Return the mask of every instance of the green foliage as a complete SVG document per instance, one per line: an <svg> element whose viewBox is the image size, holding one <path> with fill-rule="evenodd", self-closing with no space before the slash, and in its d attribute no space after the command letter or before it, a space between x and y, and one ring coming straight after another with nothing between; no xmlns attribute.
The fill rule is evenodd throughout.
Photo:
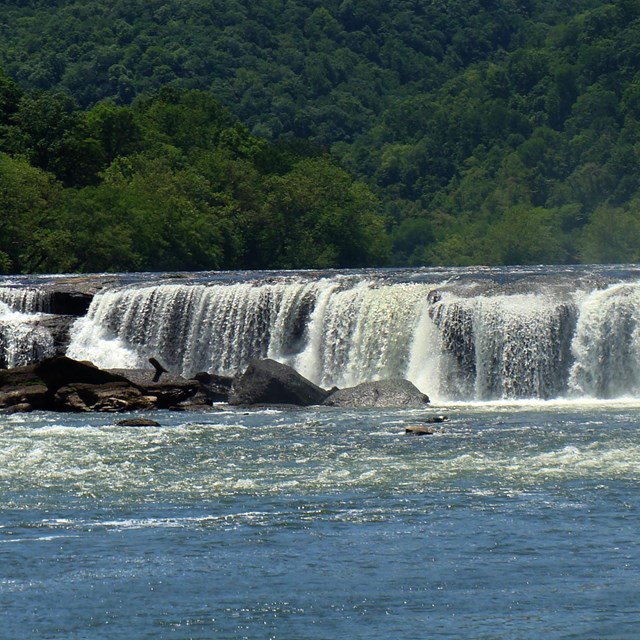
<svg viewBox="0 0 640 640"><path fill-rule="evenodd" d="M629 208L622 208L603 205L596 210L589 223L585 228L581 239L579 243L581 259L592 263L640 262L640 219L638 215L638 201L630 203Z"/></svg>
<svg viewBox="0 0 640 640"><path fill-rule="evenodd" d="M42 171L29 165L24 159L10 157L6 154L0 152L0 273L12 273L23 270L39 270L40 265L39 244L42 236L52 223L51 214L57 203L60 190L50 176Z"/></svg>
<svg viewBox="0 0 640 640"><path fill-rule="evenodd" d="M636 0L523 1L344 1L318 4L309 0L226 0L214 3L203 0L74 0L5 2L0 34L0 127L0 149L26 173L28 166L55 177L64 190L47 175L48 188L61 191L62 197L46 207L48 225L37 230L35 269L99 269L363 266L388 263L404 265L635 260L636 220L640 189L640 3ZM0 247L0 269L28 268L6 243ZM79 237L71 243L68 228Z"/></svg>
<svg viewBox="0 0 640 640"><path fill-rule="evenodd" d="M270 262L279 268L296 268L358 267L381 264L388 254L388 245L384 231L384 221L377 211L376 201L369 189L362 184L354 183L353 179L327 157L299 160L287 174L272 177L266 185L269 194L262 224L255 231L255 237L258 241L253 253L264 266Z"/></svg>
<svg viewBox="0 0 640 640"><path fill-rule="evenodd" d="M127 108L105 100L86 112L78 110L67 96L39 91L18 96L8 139L17 146L13 156L0 152L0 272L37 271L74 271L199 270L233 268L360 266L384 262L388 253L384 222L377 199L365 185L356 181L328 156L305 144L272 145L253 135L207 93L166 89Z"/></svg>

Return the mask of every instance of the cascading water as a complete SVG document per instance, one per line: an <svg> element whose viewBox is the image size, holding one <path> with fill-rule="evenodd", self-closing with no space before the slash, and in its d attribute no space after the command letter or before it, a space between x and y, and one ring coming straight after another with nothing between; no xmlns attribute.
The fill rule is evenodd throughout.
<svg viewBox="0 0 640 640"><path fill-rule="evenodd" d="M12 368L26 365L44 358L52 354L53 350L53 339L50 332L34 323L36 316L12 310L5 302L0 302L0 368Z"/></svg>
<svg viewBox="0 0 640 640"><path fill-rule="evenodd" d="M411 335L428 289L423 285L380 286L368 281L354 283L335 278L308 282L250 283L211 286L171 284L106 292L96 297L87 318L79 321L67 355L87 359L103 367L127 367L146 366L147 357L158 356L171 369L186 375L205 370L231 374L241 369L253 358L270 357L286 362L314 381L327 386L353 384L369 379L402 375L407 365Z"/></svg>
<svg viewBox="0 0 640 640"><path fill-rule="evenodd" d="M406 377L436 400L475 400L640 395L640 280L636 269L612 276L601 268L576 272L541 268L537 271L498 270L297 274L227 274L163 280L151 285L149 276L112 289L106 288L94 298L88 314L76 323L67 355L107 368L148 367L148 357L159 357L171 371L189 376L199 371L233 374L243 369L251 359L268 357L284 362L324 388L348 386L374 379ZM15 366L48 351L43 336L20 334L19 325L29 326L30 313L9 328L8 315L43 308L36 294L5 293L0 286L0 300L13 296L13 310L4 309L3 366ZM24 346L29 340L38 345L30 356ZM7 347L9 334L14 342L23 340L21 347Z"/></svg>
<svg viewBox="0 0 640 640"><path fill-rule="evenodd" d="M18 312L31 314L46 311L48 306L48 297L43 290L33 287L4 287L0 286L0 302L4 304L11 309Z"/></svg>
<svg viewBox="0 0 640 640"><path fill-rule="evenodd" d="M640 395L640 283L626 284L615 285L603 290L593 292L583 298L572 347L574 363L571 369L569 384L574 393L583 396L606 398Z"/></svg>
<svg viewBox="0 0 640 640"><path fill-rule="evenodd" d="M575 306L571 303L541 294L527 294L480 296L469 298L438 294L432 300L428 319L423 317L423 324L431 320L437 330L428 330L427 339L416 345L409 376L421 384L422 365L437 353L438 367L437 380L431 380L437 394L448 398L511 399L527 397L544 398L556 397L565 391L567 375L569 369L570 343L575 321Z"/></svg>

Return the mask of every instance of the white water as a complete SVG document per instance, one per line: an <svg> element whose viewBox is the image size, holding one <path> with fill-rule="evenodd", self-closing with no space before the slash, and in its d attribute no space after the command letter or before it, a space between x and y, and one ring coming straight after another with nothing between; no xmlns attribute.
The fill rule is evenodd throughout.
<svg viewBox="0 0 640 640"><path fill-rule="evenodd" d="M333 277L308 280L203 285L171 284L108 291L96 297L87 318L79 321L68 353L72 357L88 359L103 367L143 367L150 356L160 357L170 369L188 376L202 370L232 374L242 369L253 358L271 357L292 366L305 376L324 387L354 385L364 381L404 376L436 400L476 400L575 397L617 397L640 394L640 284L633 282L592 290L543 287L522 293L496 288L474 295L470 287L444 284L440 292L430 296L439 287L425 283L388 283L374 279Z"/></svg>
<svg viewBox="0 0 640 640"><path fill-rule="evenodd" d="M290 365L319 385L344 387L371 380L405 376L436 401L509 401L525 399L640 397L640 284L634 271L623 282L594 271L582 272L580 278L550 269L514 275L510 271L449 273L424 275L418 271L388 278L386 273L309 275L271 274L239 282L213 276L150 285L148 279L116 289L106 289L95 297L87 316L76 323L67 355L108 368L148 367L148 357L159 357L170 370L187 376L204 370L231 375L243 369L251 359L269 357ZM46 296L36 287L0 287L0 366L19 366L50 354L53 339L37 322L46 306Z"/></svg>
<svg viewBox="0 0 640 640"><path fill-rule="evenodd" d="M71 357L90 360L100 367L144 367L149 356L158 356L171 368L186 375L205 370L231 374L243 368L252 358L270 357L289 364L313 381L326 386L356 384L365 380L396 376L405 371L409 360L412 337L429 289L424 285L414 284L379 286L369 281L361 281L352 286L334 278L308 282L219 285L164 285L107 292L96 297L87 318L78 322L67 354Z"/></svg>
<svg viewBox="0 0 640 640"><path fill-rule="evenodd" d="M32 287L8 287L0 286L0 301L13 310L25 313L33 313L46 311L47 303L47 298L45 294L42 290Z"/></svg>
<svg viewBox="0 0 640 640"><path fill-rule="evenodd" d="M8 304L0 301L0 367L11 368L22 366L41 359L51 354L53 349L53 340L51 334L45 329L34 324L38 316L13 310Z"/></svg>

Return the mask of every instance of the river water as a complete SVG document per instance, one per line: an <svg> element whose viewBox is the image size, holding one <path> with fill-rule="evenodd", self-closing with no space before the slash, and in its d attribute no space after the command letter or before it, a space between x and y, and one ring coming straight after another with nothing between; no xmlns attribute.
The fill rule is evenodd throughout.
<svg viewBox="0 0 640 640"><path fill-rule="evenodd" d="M461 638L504 640L537 638L636 639L640 631L640 268L596 267L247 274L128 275L95 297L87 315L75 323L68 354L107 367L135 367L159 356L170 370L188 375L201 370L234 373L254 357L271 357L291 365L325 388L392 376L406 377L433 398L429 409L363 409L241 410L219 405L206 412L158 412L159 427L116 427L122 415L37 413L0 416L0 639L7 640L277 639L290 640ZM52 278L7 278L0 283L0 362L13 367L47 356L55 344L44 318ZM433 436L405 436L405 427L438 413L449 418Z"/></svg>
<svg viewBox="0 0 640 640"><path fill-rule="evenodd" d="M427 410L342 410L256 411L226 410L198 413L159 413L160 427L118 427L113 416L37 414L0 418L0 616L3 639L192 639L467 638L637 638L640 630L640 512L640 403L629 400L612 402L457 403ZM433 436L406 436L403 427L439 411L450 417Z"/></svg>

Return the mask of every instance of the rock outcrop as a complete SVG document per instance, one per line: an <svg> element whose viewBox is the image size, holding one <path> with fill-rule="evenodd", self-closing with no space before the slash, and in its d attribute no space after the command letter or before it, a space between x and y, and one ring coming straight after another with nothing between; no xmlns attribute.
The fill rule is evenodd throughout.
<svg viewBox="0 0 640 640"><path fill-rule="evenodd" d="M306 406L322 404L330 393L312 383L290 367L270 359L252 361L243 374L234 379L229 398L229 404L236 405L253 405L268 404Z"/></svg>
<svg viewBox="0 0 640 640"><path fill-rule="evenodd" d="M198 381L200 385L201 391L205 396L208 402L212 403L217 402L227 402L230 394L233 381L233 377L205 372L200 372L195 374L193 379Z"/></svg>
<svg viewBox="0 0 640 640"><path fill-rule="evenodd" d="M0 410L7 412L28 411L39 409L56 411L79 412L97 411L102 412L143 411L155 409L169 409L180 410L188 406L205 406L210 404L198 381L185 379L175 375L164 375L162 382L153 382L154 370L102 370L88 362L79 362L63 355L44 360L36 365L0 371Z"/></svg>
<svg viewBox="0 0 640 640"><path fill-rule="evenodd" d="M385 380L363 383L353 387L338 390L332 393L323 403L328 406L360 408L373 407L410 407L420 408L429 403L429 398L407 380L400 379L398 380Z"/></svg>
<svg viewBox="0 0 640 640"><path fill-rule="evenodd" d="M233 378L205 373L197 374L194 380L163 372L161 380L155 381L156 369L101 369L88 362L77 361L65 356L55 356L34 365L0 371L0 411L9 412L43 410L82 412L89 411L112 412L164 409L180 410L210 407L213 402L225 401L237 406L274 405L312 406L319 405L356 408L377 407L424 407L430 399L407 380L387 380L364 383L351 388L327 391L308 380L290 367L270 359L252 361L243 373ZM438 416L425 422L441 422L447 418Z"/></svg>

